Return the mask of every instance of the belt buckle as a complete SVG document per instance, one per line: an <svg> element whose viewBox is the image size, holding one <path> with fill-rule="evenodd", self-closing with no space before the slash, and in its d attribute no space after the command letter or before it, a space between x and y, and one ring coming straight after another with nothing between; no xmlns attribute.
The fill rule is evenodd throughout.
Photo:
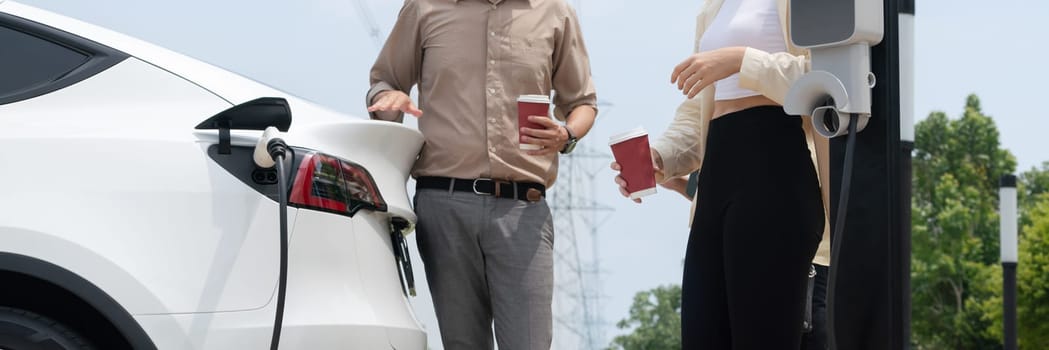
<svg viewBox="0 0 1049 350"><path fill-rule="evenodd" d="M477 195L485 195L489 196L502 197L501 188L501 184L506 184L513 185L514 189L514 196L516 199L517 187L517 183L510 181L504 181L488 178L479 178L473 180L472 187L472 191ZM477 189L478 181L487 181L492 183L493 188L493 192L489 193L482 192Z"/></svg>
<svg viewBox="0 0 1049 350"><path fill-rule="evenodd" d="M475 195L488 195L490 196L495 194L493 193L487 193L481 192L477 189L477 185L479 181L487 181L492 182L492 180L488 178L477 178L479 179L474 179L472 183L472 189ZM497 191L497 189L498 185L496 184L495 186Z"/></svg>
<svg viewBox="0 0 1049 350"><path fill-rule="evenodd" d="M491 182L493 183L494 193L493 195L496 197L503 198L501 190L501 185L503 184L512 185L514 193L513 198L516 199L517 195L516 196L517 190L517 183L510 181L504 181L496 179L492 179Z"/></svg>

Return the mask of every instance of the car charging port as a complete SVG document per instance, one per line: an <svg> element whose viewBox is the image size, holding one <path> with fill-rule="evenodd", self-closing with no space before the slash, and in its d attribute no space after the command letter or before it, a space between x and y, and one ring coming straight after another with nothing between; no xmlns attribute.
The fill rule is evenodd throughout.
<svg viewBox="0 0 1049 350"><path fill-rule="evenodd" d="M261 185L276 185L278 182L278 174L276 170L272 168L269 169L257 168L251 174L252 181L256 184Z"/></svg>

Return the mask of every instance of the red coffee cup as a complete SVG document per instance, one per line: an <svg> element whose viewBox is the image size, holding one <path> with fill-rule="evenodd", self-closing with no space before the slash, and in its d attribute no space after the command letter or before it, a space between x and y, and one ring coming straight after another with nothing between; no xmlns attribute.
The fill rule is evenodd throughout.
<svg viewBox="0 0 1049 350"><path fill-rule="evenodd" d="M543 95L521 95L518 99L518 116L519 148L522 150L538 150L542 148L540 145L526 144L521 142L520 128L545 129L543 125L532 122L528 120L529 116L536 116L549 117L550 97Z"/></svg>
<svg viewBox="0 0 1049 350"><path fill-rule="evenodd" d="M627 184L627 190L631 199L636 199L656 193L656 182L654 174L654 169L647 131L642 128L638 128L610 137L609 143L616 161L621 167L621 175Z"/></svg>

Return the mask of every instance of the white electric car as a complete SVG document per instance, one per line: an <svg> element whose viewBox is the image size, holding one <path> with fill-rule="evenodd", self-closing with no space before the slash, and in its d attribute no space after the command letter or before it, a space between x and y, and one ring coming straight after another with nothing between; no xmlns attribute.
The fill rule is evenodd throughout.
<svg viewBox="0 0 1049 350"><path fill-rule="evenodd" d="M0 350L68 349L269 349L277 315L281 238L276 170L258 167L251 157L262 130L271 125L286 132L279 134L291 148L286 163L288 244L287 286L280 338L281 349L425 349L426 339L406 296L411 280L402 236L415 222L405 187L410 167L423 142L419 133L397 124L370 121L335 113L245 78L121 34L8 0L0 0Z"/></svg>

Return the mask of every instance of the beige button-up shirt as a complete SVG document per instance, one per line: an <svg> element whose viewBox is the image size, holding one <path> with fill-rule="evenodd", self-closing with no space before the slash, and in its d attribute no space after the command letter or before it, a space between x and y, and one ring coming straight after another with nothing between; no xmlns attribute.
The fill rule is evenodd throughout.
<svg viewBox="0 0 1049 350"><path fill-rule="evenodd" d="M418 83L419 107L425 114L419 118L419 127L426 141L413 172L414 176L439 176L470 179L485 178L553 184L557 174L557 155L531 156L520 150L518 142L517 96L530 94L549 95L556 90L553 101L556 117L562 121L577 106L596 106L596 94L591 78L588 56L574 11L562 0L407 0L389 37L371 71L370 78L372 87L367 96L369 105L378 93L388 90L408 92ZM391 121L403 121L403 114Z"/></svg>

